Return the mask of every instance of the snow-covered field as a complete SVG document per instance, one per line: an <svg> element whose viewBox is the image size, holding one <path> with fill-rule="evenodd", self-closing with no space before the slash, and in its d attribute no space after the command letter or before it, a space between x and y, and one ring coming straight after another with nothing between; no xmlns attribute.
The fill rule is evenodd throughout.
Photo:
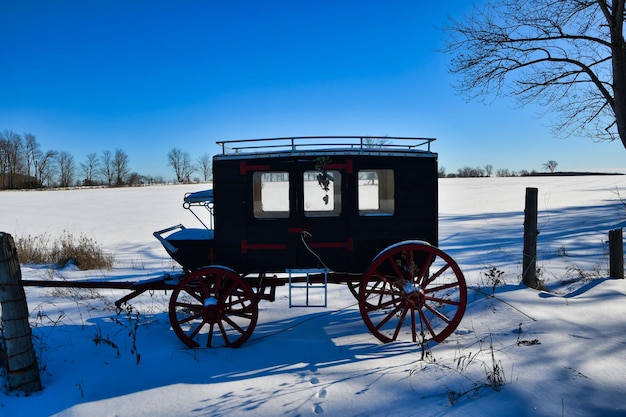
<svg viewBox="0 0 626 417"><path fill-rule="evenodd" d="M469 286L468 308L458 330L444 342L423 353L418 346L405 343L380 344L365 328L357 304L345 286L330 286L328 308L288 308L287 287L278 288L276 302L261 302L258 325L250 340L238 349L186 349L170 329L167 313L168 294L157 292L134 299L132 311L116 313L113 303L125 291L26 288L44 390L29 397L0 391L0 416L311 416L315 415L338 416L626 416L626 281L608 279L608 230L626 226L626 196L626 176L440 179L440 247L458 260ZM88 235L116 256L114 270L80 271L22 265L23 279L73 279L130 280L157 277L176 268L151 232L180 223L197 227L195 219L181 207L183 195L207 185L16 192L0 192L0 230L16 236L69 233ZM538 269L550 291L536 291L520 285L525 187L539 188ZM495 274L503 280L492 292Z"/></svg>

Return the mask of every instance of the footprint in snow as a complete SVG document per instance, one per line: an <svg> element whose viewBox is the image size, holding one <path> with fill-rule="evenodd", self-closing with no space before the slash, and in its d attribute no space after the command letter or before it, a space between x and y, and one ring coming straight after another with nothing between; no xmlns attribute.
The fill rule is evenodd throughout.
<svg viewBox="0 0 626 417"><path fill-rule="evenodd" d="M324 411L321 405L319 404L315 404L313 408L314 413L316 414L320 414L324 413Z"/></svg>

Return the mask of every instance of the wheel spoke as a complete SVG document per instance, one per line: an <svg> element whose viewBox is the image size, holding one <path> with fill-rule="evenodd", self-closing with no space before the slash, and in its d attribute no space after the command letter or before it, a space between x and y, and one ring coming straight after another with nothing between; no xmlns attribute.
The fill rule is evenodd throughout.
<svg viewBox="0 0 626 417"><path fill-rule="evenodd" d="M411 307L405 306L405 308L401 310L400 316L397 323L395 331L392 338L393 340L397 340L399 334L405 319L408 311L411 311Z"/></svg>
<svg viewBox="0 0 626 417"><path fill-rule="evenodd" d="M371 289L365 289L366 297L367 299L371 295L378 295L378 300L374 300L374 304L375 302L381 303L384 297L393 295L393 290L389 284L389 289L387 289L388 283L384 278L379 279L381 280L375 282Z"/></svg>
<svg viewBox="0 0 626 417"><path fill-rule="evenodd" d="M390 300L385 302L381 301L377 304L369 304L368 307L368 311L373 312L381 310L385 310L391 307L396 306L395 312L399 307L395 305L399 304L397 299L392 299Z"/></svg>
<svg viewBox="0 0 626 417"><path fill-rule="evenodd" d="M379 282L374 286L370 289L365 290L368 297L370 296L368 295L374 295L379 297L384 296L392 296L397 293L390 285L388 289L387 288L387 284L389 283L382 281L384 282Z"/></svg>
<svg viewBox="0 0 626 417"><path fill-rule="evenodd" d="M375 328L377 329L375 330L379 330L392 319L394 318L398 311L400 311L401 306L397 306L397 307L387 314L380 322Z"/></svg>
<svg viewBox="0 0 626 417"><path fill-rule="evenodd" d="M187 295L189 295L195 299L201 304L203 303L203 298L201 294L196 290L189 288L185 288L184 291Z"/></svg>
<svg viewBox="0 0 626 417"><path fill-rule="evenodd" d="M233 300L229 297L229 300L224 302L224 307L228 310L234 310L236 311L235 307L239 305L241 310L242 310L246 309L246 305L245 303L247 300L243 298L238 297L237 299Z"/></svg>
<svg viewBox="0 0 626 417"><path fill-rule="evenodd" d="M448 289L453 288L459 287L461 283L457 282L451 282L453 283L444 284L440 285L440 286L428 288L423 290L426 294L431 293Z"/></svg>
<svg viewBox="0 0 626 417"><path fill-rule="evenodd" d="M452 321L446 316L439 311L433 308L428 304L425 304L425 308L430 311L430 312L436 316L441 320L448 324Z"/></svg>
<svg viewBox="0 0 626 417"><path fill-rule="evenodd" d="M436 334L436 333L433 328L433 327L428 319L422 310L419 310L420 319L423 324L425 324L429 332L433 337L434 338Z"/></svg>
<svg viewBox="0 0 626 417"><path fill-rule="evenodd" d="M419 275L417 281L421 287L424 287L428 285L428 281L426 281L426 277L429 270L430 266L433 262L435 255L434 251L433 253L428 253L428 255L424 261L420 269L419 270Z"/></svg>
<svg viewBox="0 0 626 417"><path fill-rule="evenodd" d="M201 319L201 312L200 314L196 314L190 315L181 319L178 321L180 324L184 324L188 322L190 322L197 319Z"/></svg>
<svg viewBox="0 0 626 417"><path fill-rule="evenodd" d="M212 344L214 332L214 325L215 324L211 323L209 329L208 335L207 336L207 340L206 347L212 347Z"/></svg>
<svg viewBox="0 0 626 417"><path fill-rule="evenodd" d="M225 344L225 346L232 346L227 333L225 329L222 321L221 320L218 324L219 329Z"/></svg>
<svg viewBox="0 0 626 417"><path fill-rule="evenodd" d="M205 324L205 322L203 321L197 324L197 325L194 329L189 335L189 338L192 339L197 335Z"/></svg>
<svg viewBox="0 0 626 417"><path fill-rule="evenodd" d="M396 277L402 279L404 279L404 275L403 271L401 271L395 259L391 256L387 256L386 258L387 262L391 265Z"/></svg>
<svg viewBox="0 0 626 417"><path fill-rule="evenodd" d="M211 296L211 291L207 284L208 284L203 276L200 276L195 279L199 287L198 293L202 300L207 298Z"/></svg>
<svg viewBox="0 0 626 417"><path fill-rule="evenodd" d="M434 274L421 286L426 287L434 281L444 273L450 266L451 265L447 264L444 266Z"/></svg>
<svg viewBox="0 0 626 417"><path fill-rule="evenodd" d="M239 317L245 319L252 319L253 315L252 311L242 310L229 310L228 312L228 316L225 317L232 316Z"/></svg>
<svg viewBox="0 0 626 417"><path fill-rule="evenodd" d="M227 323L234 329L239 333L242 334L246 331L235 322L228 317L225 317L224 321Z"/></svg>
<svg viewBox="0 0 626 417"><path fill-rule="evenodd" d="M414 278L416 275L417 268L415 263L414 256L413 257L414 253L411 249L411 251L407 251L406 256L406 265L407 275L406 279L409 280L414 281Z"/></svg>
<svg viewBox="0 0 626 417"><path fill-rule="evenodd" d="M444 298L442 298L426 296L424 298L425 301L431 301L437 303L445 304L455 306L459 306L462 304L458 301Z"/></svg>

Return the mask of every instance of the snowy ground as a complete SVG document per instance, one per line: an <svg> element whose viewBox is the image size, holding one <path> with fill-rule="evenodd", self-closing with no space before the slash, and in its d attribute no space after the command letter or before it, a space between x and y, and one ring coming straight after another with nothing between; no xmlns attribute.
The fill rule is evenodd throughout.
<svg viewBox="0 0 626 417"><path fill-rule="evenodd" d="M607 231L626 226L626 208L617 193L626 199L626 176L584 177L444 179L440 181L440 247L454 257L464 271L469 287L468 309L460 326L447 340L423 353L418 346L405 343L381 344L367 331L353 297L344 286L330 286L328 308L288 308L287 288L278 288L276 303L261 302L259 322L250 340L239 349L185 349L170 329L167 314L168 295L160 291L134 300L132 310L117 314L112 302L127 292L26 288L44 390L29 397L0 391L0 416L23 416L377 416L626 416L626 281L608 279ZM185 192L201 190L202 186L158 186L142 188L0 193L0 230L18 236L46 234L59 235L63 230L88 235L115 254L116 266L112 271L58 270L22 265L23 279L78 279L125 280L157 277L175 267L151 232L180 223L196 227L194 218L180 206ZM526 186L539 188L539 274L551 291L535 291L520 285L524 197ZM501 272L504 282L493 289L489 271ZM504 384L496 390L493 383L499 379Z"/></svg>

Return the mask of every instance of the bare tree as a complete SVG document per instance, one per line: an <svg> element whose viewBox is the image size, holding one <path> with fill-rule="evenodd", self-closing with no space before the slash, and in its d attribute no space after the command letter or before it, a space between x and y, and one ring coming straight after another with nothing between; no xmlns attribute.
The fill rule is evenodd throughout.
<svg viewBox="0 0 626 417"><path fill-rule="evenodd" d="M496 172L496 176L501 177L506 177L515 176L509 171L511 170L504 168L506 169L498 169Z"/></svg>
<svg viewBox="0 0 626 417"><path fill-rule="evenodd" d="M42 156L42 152L38 143L35 136L27 132L24 136L24 146L26 170L26 174L30 177L36 177L36 161Z"/></svg>
<svg viewBox="0 0 626 417"><path fill-rule="evenodd" d="M57 160L59 169L59 187L68 187L72 185L74 181L75 173L75 168L74 159L72 155L65 151L63 151L58 154Z"/></svg>
<svg viewBox="0 0 626 417"><path fill-rule="evenodd" d="M445 50L453 54L450 71L459 76L458 89L472 97L491 98L500 94L508 94L517 98L521 105L535 101L561 116L554 126L557 133L563 136L582 134L598 139L613 140L619 138L626 148L626 44L623 34L625 0L488 0L482 10L475 9L472 15L460 21L452 21L446 30L450 35Z"/></svg>
<svg viewBox="0 0 626 417"><path fill-rule="evenodd" d="M556 161L552 160L549 161L543 164L544 169L548 170L550 173L554 173L555 170L558 164Z"/></svg>
<svg viewBox="0 0 626 417"><path fill-rule="evenodd" d="M2 185L7 188L11 189L21 187L23 182L25 173L24 168L25 168L23 146L23 142L21 136L9 130L4 130L0 135L0 166L2 169Z"/></svg>
<svg viewBox="0 0 626 417"><path fill-rule="evenodd" d="M490 164L486 165L485 165L484 169L487 177L491 177L493 170L493 166Z"/></svg>
<svg viewBox="0 0 626 417"><path fill-rule="evenodd" d="M483 168L479 167L474 168L466 166L462 168L457 171L457 176L460 177L483 177L485 174L485 170L484 172Z"/></svg>
<svg viewBox="0 0 626 417"><path fill-rule="evenodd" d="M184 181L188 183L189 182L191 181L191 176L196 170L196 168L192 162L189 153L185 152L183 158L183 175Z"/></svg>
<svg viewBox="0 0 626 417"><path fill-rule="evenodd" d="M189 182L191 175L195 170L191 161L190 154L174 147L168 154L168 165L174 169L176 177L178 182Z"/></svg>
<svg viewBox="0 0 626 417"><path fill-rule="evenodd" d="M0 133L0 188L10 188L11 181L9 168L10 162L10 147L9 136L12 132L6 130Z"/></svg>
<svg viewBox="0 0 626 417"><path fill-rule="evenodd" d="M208 153L204 153L198 157L197 164L199 170L202 176L203 182L208 182L211 178L211 158Z"/></svg>
<svg viewBox="0 0 626 417"><path fill-rule="evenodd" d="M371 148L381 148L390 143L389 139L381 138L365 138L362 140L362 144L364 147Z"/></svg>
<svg viewBox="0 0 626 417"><path fill-rule="evenodd" d="M100 167L100 162L96 153L89 153L86 157L86 161L80 164L81 172L84 177L84 185L96 185L96 177Z"/></svg>
<svg viewBox="0 0 626 417"><path fill-rule="evenodd" d="M51 186L53 181L54 171L55 173L55 167L53 162L57 156L58 152L50 150L42 154L36 159L35 164L36 171L37 175L37 179L41 186Z"/></svg>
<svg viewBox="0 0 626 417"><path fill-rule="evenodd" d="M124 184L129 174L129 166L128 155L124 151L120 149L116 149L115 154L113 161L113 170L115 181L115 185L120 186Z"/></svg>
<svg viewBox="0 0 626 417"><path fill-rule="evenodd" d="M100 162L100 171L105 179L106 183L110 186L113 184L114 176L113 157L111 151L107 150L102 152Z"/></svg>
<svg viewBox="0 0 626 417"><path fill-rule="evenodd" d="M178 182L182 182L182 167L183 151L174 147L167 155L168 161L168 166L171 166L173 168Z"/></svg>
<svg viewBox="0 0 626 417"><path fill-rule="evenodd" d="M127 175L127 182L129 186L136 186L147 183L147 178L143 176L136 172L132 172Z"/></svg>

